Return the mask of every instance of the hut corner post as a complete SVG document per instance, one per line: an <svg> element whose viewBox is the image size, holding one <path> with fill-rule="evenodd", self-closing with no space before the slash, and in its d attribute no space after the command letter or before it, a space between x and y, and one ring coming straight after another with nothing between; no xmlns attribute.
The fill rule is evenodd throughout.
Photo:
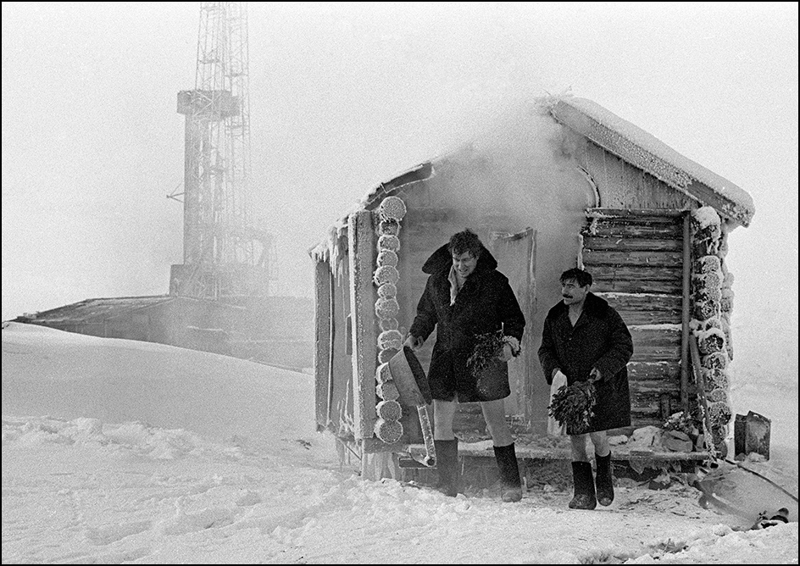
<svg viewBox="0 0 800 566"><path fill-rule="evenodd" d="M316 423L318 431L325 429L331 423L332 355L332 324L333 316L331 275L327 261L318 261L315 266L315 339L314 358Z"/></svg>
<svg viewBox="0 0 800 566"><path fill-rule="evenodd" d="M363 449L366 442L373 437L375 423L377 419L375 404L376 397L375 382L375 373L377 366L377 338L375 326L375 292L372 284L374 267L375 234L372 223L372 212L365 210L352 213L348 219L348 254L350 274L350 304L353 328L353 352L352 356L353 376L353 414L355 440L362 446L362 477L366 477L367 454Z"/></svg>
<svg viewBox="0 0 800 566"><path fill-rule="evenodd" d="M682 295L682 319L681 348L680 391L681 407L684 412L689 413L689 371L690 357L689 357L690 319L691 300L690 296L691 274L691 235L690 214L686 213L683 218Z"/></svg>

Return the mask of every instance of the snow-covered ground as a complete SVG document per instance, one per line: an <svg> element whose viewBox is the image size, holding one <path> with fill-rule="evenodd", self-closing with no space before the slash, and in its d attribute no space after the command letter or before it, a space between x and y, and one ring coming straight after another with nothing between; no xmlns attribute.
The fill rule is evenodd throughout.
<svg viewBox="0 0 800 566"><path fill-rule="evenodd" d="M566 509L570 493L547 487L529 490L520 504L505 504L487 492L449 498L432 491L405 486L393 480L361 481L352 465L341 465L333 438L314 429L313 377L227 357L148 343L88 337L17 323L5 323L2 332L2 563L470 563L798 563L797 511L789 524L753 531L740 519L700 507L696 490L682 485L659 491L621 480L613 506L586 512ZM765 377L770 368L759 365L760 350L741 336L737 352L738 379L732 390L736 412L755 410L773 419L772 457L766 467L797 489L797 349L793 350L794 375L779 379Z"/></svg>

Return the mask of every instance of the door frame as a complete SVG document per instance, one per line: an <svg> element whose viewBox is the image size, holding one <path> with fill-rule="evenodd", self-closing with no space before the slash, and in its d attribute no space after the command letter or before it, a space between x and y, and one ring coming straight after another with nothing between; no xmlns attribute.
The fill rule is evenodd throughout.
<svg viewBox="0 0 800 566"><path fill-rule="evenodd" d="M509 379L514 399L510 403L506 400L506 414L512 425L522 425L526 431L530 426L532 416L531 393L532 395L533 365L537 362L533 350L533 332L530 326L533 320L536 301L536 279L535 275L536 255L536 241L537 231L529 226L516 233L494 231L490 233L490 244L501 272L508 277L526 321L526 327L521 344L521 354L516 360L512 360L509 365ZM508 272L503 271L502 260L508 256L506 246L521 243L527 244L520 255L526 260L523 278L512 278Z"/></svg>

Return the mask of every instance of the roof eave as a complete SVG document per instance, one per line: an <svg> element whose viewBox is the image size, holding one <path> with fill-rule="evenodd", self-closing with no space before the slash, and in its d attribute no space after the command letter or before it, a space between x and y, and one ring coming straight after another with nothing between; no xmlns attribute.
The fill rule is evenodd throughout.
<svg viewBox="0 0 800 566"><path fill-rule="evenodd" d="M426 161L400 174L385 182L381 183L370 192L365 200L364 207L368 208L373 205L376 201L381 200L386 196L390 195L409 184L430 179L434 173L432 161Z"/></svg>
<svg viewBox="0 0 800 566"><path fill-rule="evenodd" d="M753 211L743 207L713 189L690 174L624 137L617 132L564 101L560 101L550 107L550 113L557 121L618 157L652 175L673 188L686 194L704 204L711 206L723 216L746 227L751 223Z"/></svg>

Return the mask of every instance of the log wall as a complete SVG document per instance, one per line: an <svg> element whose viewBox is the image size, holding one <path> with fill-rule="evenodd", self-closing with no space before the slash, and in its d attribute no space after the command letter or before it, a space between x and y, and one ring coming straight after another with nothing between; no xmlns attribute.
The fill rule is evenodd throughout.
<svg viewBox="0 0 800 566"><path fill-rule="evenodd" d="M581 233L583 238L582 266L593 275L593 292L608 301L619 313L628 326L633 339L634 353L628 367L631 396L633 426L660 425L673 412L681 409L681 386L683 275L683 213L669 210L638 210L592 209L587 212L588 223Z"/></svg>

